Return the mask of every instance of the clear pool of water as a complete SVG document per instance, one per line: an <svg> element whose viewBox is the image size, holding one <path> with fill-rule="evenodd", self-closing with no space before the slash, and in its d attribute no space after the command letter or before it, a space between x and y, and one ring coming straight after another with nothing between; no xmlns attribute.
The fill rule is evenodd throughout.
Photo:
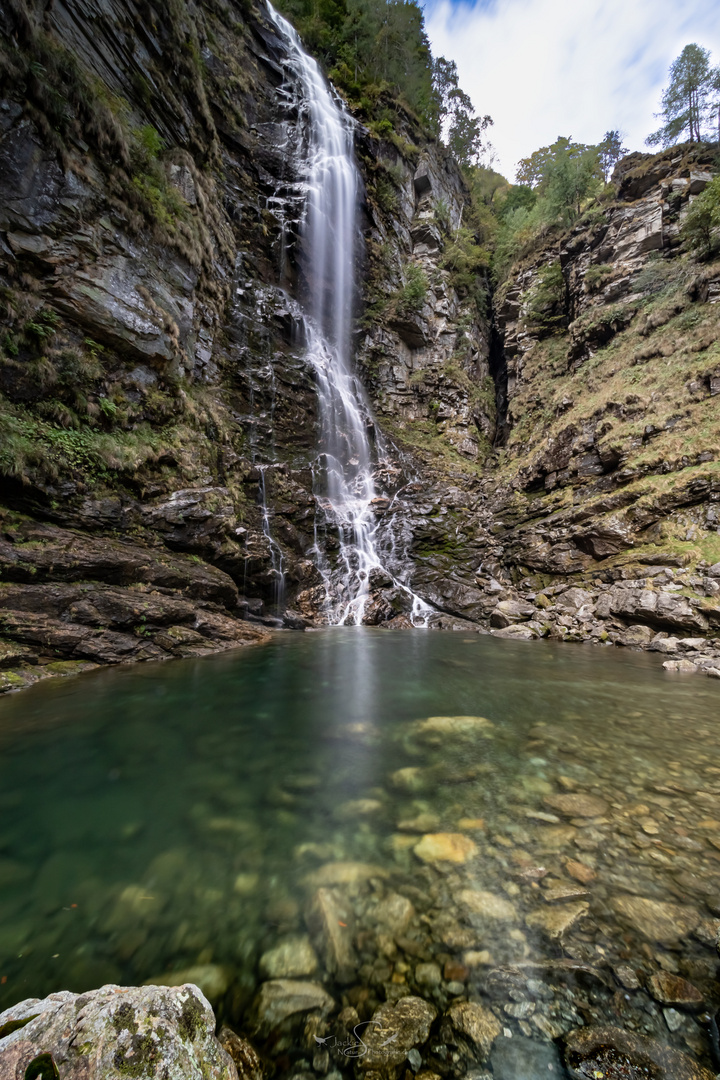
<svg viewBox="0 0 720 1080"><path fill-rule="evenodd" d="M52 680L0 701L0 1007L62 988L81 991L110 982L134 984L199 966L223 972L215 1006L237 1023L263 978L258 959L278 944L308 933L307 910L319 883L331 886L354 919L356 971L344 974L344 991L367 1013L390 993L422 992L414 972L419 962L450 965L433 994L449 998L501 966L567 960L608 972L628 966L645 978L660 970L690 978L712 1007L715 968L714 935L720 913L720 687L707 679L667 676L656 656L550 643L514 643L481 636L346 628L277 636L269 646L197 660L99 670L66 681ZM391 939L372 919L373 902L391 891L412 901L413 920ZM704 1056L702 1024L685 1018L671 1039ZM542 1014L559 1028L573 1026L575 1002L566 998L553 1019L552 1002ZM424 835L452 835L453 860L438 858ZM642 999L645 1029L664 1025L661 1008ZM323 943L310 935L320 960L314 976L333 988L335 975L323 969ZM522 1031L538 1038L552 1037L527 1013ZM424 723L437 716L482 718L443 726ZM595 799L589 804L557 802L567 794ZM481 898L463 906L459 895L468 888ZM607 991L607 1009L624 1007Z"/></svg>

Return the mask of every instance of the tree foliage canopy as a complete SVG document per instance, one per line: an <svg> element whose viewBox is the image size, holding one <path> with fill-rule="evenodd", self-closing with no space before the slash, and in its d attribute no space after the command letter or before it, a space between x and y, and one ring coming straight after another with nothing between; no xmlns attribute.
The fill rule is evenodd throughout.
<svg viewBox="0 0 720 1080"><path fill-rule="evenodd" d="M550 146L543 147L518 163L516 177L521 188L532 191L542 204L542 209L548 219L569 225L580 213L583 202L603 185L609 160L622 150L620 132L607 132L602 144L594 145L575 143L568 137L560 137ZM529 196L515 195L511 209L522 207L529 212L532 208Z"/></svg>
<svg viewBox="0 0 720 1080"><path fill-rule="evenodd" d="M423 121L432 122L438 113L433 84L432 59L421 8L411 0L279 0L279 9L293 21L311 52L318 57L335 82L352 98L359 99L370 84L385 84L401 96Z"/></svg>
<svg viewBox="0 0 720 1080"><path fill-rule="evenodd" d="M599 155L600 165L605 181L608 182L614 168L617 163L623 156L629 152L627 147L622 146L622 133L618 130L610 130L605 133L603 140L599 143L597 148Z"/></svg>
<svg viewBox="0 0 720 1080"><path fill-rule="evenodd" d="M445 138L447 144L453 154L460 163L467 166L478 164L490 146L484 142L484 134L493 121L489 115L477 116L469 96L460 88L456 64L440 56L433 62L433 82L438 110L437 121L437 133Z"/></svg>
<svg viewBox="0 0 720 1080"><path fill-rule="evenodd" d="M622 133L614 128L606 132L599 144L591 145L574 142L571 137L560 136L552 145L542 147L518 163L515 186L497 187L491 200L494 225L492 244L494 248L493 271L496 280L502 280L509 266L518 258L532 249L538 238L554 227L567 227L586 214L592 216L594 207L611 196L608 178L617 162L627 151L622 144Z"/></svg>

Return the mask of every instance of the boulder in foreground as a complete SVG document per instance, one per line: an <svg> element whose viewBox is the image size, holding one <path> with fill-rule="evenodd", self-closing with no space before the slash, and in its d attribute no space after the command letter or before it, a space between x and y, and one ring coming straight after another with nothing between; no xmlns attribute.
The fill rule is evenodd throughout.
<svg viewBox="0 0 720 1080"><path fill-rule="evenodd" d="M27 999L0 1014L0 1031L8 1032L0 1041L0 1077L23 1077L31 1063L48 1054L62 1080L124 1080L128 1077L161 1077L165 1080L237 1080L237 1068L215 1036L215 1017L207 1000L196 986L188 984L177 987L124 987L109 985L81 995L62 991L42 999Z"/></svg>

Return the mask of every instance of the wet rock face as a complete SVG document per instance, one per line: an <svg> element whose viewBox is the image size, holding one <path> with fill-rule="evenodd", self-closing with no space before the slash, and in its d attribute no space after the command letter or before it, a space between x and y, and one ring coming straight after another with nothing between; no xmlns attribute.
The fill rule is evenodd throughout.
<svg viewBox="0 0 720 1080"><path fill-rule="evenodd" d="M264 17L233 0L225 9L183 6L183 32L202 58L202 72L186 70L165 11L151 4L154 44L137 48L136 27L148 25L147 13L128 0L112 10L96 4L88 21L52 6L43 23L57 50L70 49L82 69L128 105L128 126L117 143L107 115L93 118L115 148L113 157L81 122L60 156L35 115L10 93L0 109L0 277L23 315L7 326L18 350L0 367L0 389L10 403L53 429L40 466L31 459L8 482L3 497L14 510L92 535L96 547L132 533L142 547L186 553L223 571L253 604L252 615L292 613L283 625L299 629L321 620L326 591L313 559L318 418L312 374L305 360L300 324L302 194L285 148L285 111L278 91L281 45ZM491 454L497 431L498 365L482 272L471 285L453 269L452 252L468 196L457 164L399 113L397 122L417 149L408 157L357 125L356 152L366 189L360 219L366 242L356 342L358 368L371 394L378 422L377 535L388 569L436 609L430 624L440 629L487 629L518 642L544 636L652 647L656 633L711 636L720 626L720 609L705 584L693 586L698 597L657 595L641 581L621 592L616 564L633 548L660 539L667 524L690 542L718 529L719 483L713 470L650 492L628 490L632 480L666 472L665 461L628 468L626 460L681 424L687 403L713 398L720 387L720 373L703 361L688 376L678 408L661 421L641 394L626 393L578 420L573 394L544 397L629 330L645 335L627 367L671 360L686 338L654 345L655 322L718 309L715 271L699 274L682 302L697 309L644 313L675 261L682 212L711 177L702 147L627 160L617 169L617 199L598 218L569 230L559 247L565 294L558 302L566 335L540 366L538 394L524 398L537 350L550 340L531 315L538 281L557 256L556 245L515 269L495 299L495 319L507 360L510 431L529 430L525 443L510 441L504 464ZM369 626L409 627L411 594L376 575L364 619ZM53 419L58 372L68 352L99 368L63 407L81 408L80 428ZM592 592L587 604L545 613L516 586L528 575L538 578L527 594L576 579ZM168 652L202 647L203 628L178 620ZM44 313L51 313L51 343L44 353L22 335ZM29 636L41 632L27 621L6 626L14 648L34 648ZM708 648L702 665L687 657L668 657L673 670L720 670ZM121 655L120 643L104 642L86 662L110 662ZM153 130L165 147L159 155L135 144ZM639 423L627 446L614 437L615 425ZM598 609L595 573L614 591ZM49 387L46 394L31 372L42 358ZM123 651L127 660L159 655L136 645ZM717 332L687 345L701 358ZM7 12L7 33L22 45L22 29ZM710 460L706 452L676 465L693 469ZM333 562L335 536L318 535ZM148 446L135 452L136 434L150 431ZM98 451L86 449L88 431L98 436Z"/></svg>
<svg viewBox="0 0 720 1080"><path fill-rule="evenodd" d="M485 460L495 434L495 395L490 370L490 324L478 295L486 296L487 282L478 276L474 293L465 283L459 284L443 260L461 223L468 196L459 168L441 146L425 144L414 168L391 144L360 144L361 158L369 169L368 204L369 227L366 233L369 256L367 292L373 302L365 321L371 322L359 347L358 362L365 375L380 421L412 445L418 430L468 460ZM416 298L406 301L403 291L411 280L423 283ZM376 196L379 183L392 189L391 205ZM408 137L414 140L420 134L408 128Z"/></svg>
<svg viewBox="0 0 720 1080"><path fill-rule="evenodd" d="M114 8L93 4L87 20L60 8L47 13L43 31L58 58L70 51L78 84L98 80L113 100L124 102L114 121L99 102L68 122L75 125L61 156L38 122L55 76L53 64L44 67L36 114L10 95L0 109L0 277L21 317L7 316L13 359L2 367L3 414L20 405L39 417L44 431L53 394L32 380L31 365L40 357L52 388L68 355L88 373L72 380L80 413L81 440L89 452L74 460L42 452L21 466L2 494L14 509L95 534L96 548L110 535L134 533L144 544L183 551L221 568L257 602L278 602L276 550L283 550L287 600L303 586L317 583L305 554L312 542L314 502L307 460L316 450L314 389L300 343L295 340L295 234L300 205L283 151L282 102L277 93L279 42L262 15L231 4L217 22L210 8L184 6L171 25L160 6L141 10L131 0ZM10 9L2 15L4 36L34 60L34 15L23 24ZM150 456L120 465L121 449L140 425L154 445ZM25 322L48 315L47 349L23 336ZM177 54L176 20L202 60L202 71ZM139 46L137 28L152 24L152 44ZM110 454L103 461L94 448L104 438ZM263 479L254 467L258 461L274 467ZM290 244L285 258L277 244L282 233ZM249 72L253 92L243 89Z"/></svg>
<svg viewBox="0 0 720 1080"><path fill-rule="evenodd" d="M0 1032L9 1032L0 1038L0 1071L4 1077L22 1077L36 1062L36 1068L44 1064L47 1071L33 1075L58 1075L65 1080L117 1080L129 1076L162 1076L170 1080L239 1080L235 1064L215 1036L215 1018L210 1006L196 986L186 985L171 989L156 987L133 988L109 986L80 995L62 991L43 1000L29 999L0 1014Z"/></svg>
<svg viewBox="0 0 720 1080"><path fill-rule="evenodd" d="M148 22L129 0L126 9L98 8L88 22L59 9L48 12L45 26L55 48L72 52L82 76L99 80L128 104L127 148L105 158L102 143L78 129L63 160L20 101L3 101L0 150L0 222L3 284L32 279L33 289L20 297L30 318L49 312L53 320L51 366L68 350L84 355L90 347L97 372L82 391L107 443L145 426L152 431L152 448L139 463L121 466L112 446L106 458L30 466L7 494L14 509L102 537L132 532L146 543L189 553L224 570L253 601L297 611L296 628L318 618L326 594L312 556L316 508L312 468L319 438L313 377L305 360L297 299L306 287L300 272L302 193L285 149L287 115L277 90L282 52L277 35L261 15L232 2L222 16L204 6L183 9L183 30L203 57L202 74L189 71L181 87L174 76L185 64L163 11L153 9L154 46L136 51L133 28ZM369 379L383 427L420 421L454 452L471 461L484 457L494 432L494 392L489 384L489 326L482 307L440 262L462 218L467 192L457 165L408 121L407 139L423 144L420 164L357 128L358 160L368 185L363 221L375 277L364 284L366 306L384 296L385 318L368 320L358 363ZM387 456L376 510L393 574L407 579L414 531L405 524L405 503L392 500L399 488L406 489L416 465L385 443ZM46 415L49 402L27 372L32 349L23 344L18 362L3 366L0 388L10 402ZM390 582L373 582L365 620L370 625L410 626L411 596ZM426 581L429 599L449 593L445 607L474 613L470 582ZM141 133L161 141L163 152L136 146ZM425 283L415 298L400 295L411 280ZM334 537L319 536L332 561ZM378 177L393 197L382 202ZM380 247L385 251L382 267L373 262Z"/></svg>

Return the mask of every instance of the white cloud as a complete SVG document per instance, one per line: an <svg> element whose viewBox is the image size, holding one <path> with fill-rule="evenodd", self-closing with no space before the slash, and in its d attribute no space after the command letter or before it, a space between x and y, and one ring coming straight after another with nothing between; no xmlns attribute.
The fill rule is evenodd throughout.
<svg viewBox="0 0 720 1080"><path fill-rule="evenodd" d="M471 5L429 0L425 8L426 24L434 55L443 55L457 63L462 88L470 95L478 112L490 114L496 123L490 134L498 155L495 166L512 180L517 161L563 134L586 144L598 142L606 130L617 127L626 133L625 144L632 150L646 150L644 138L660 124L652 115L659 110L661 91L666 82L669 65L687 43L695 42L712 51L714 64L720 63L720 22L716 0L488 0Z"/></svg>

